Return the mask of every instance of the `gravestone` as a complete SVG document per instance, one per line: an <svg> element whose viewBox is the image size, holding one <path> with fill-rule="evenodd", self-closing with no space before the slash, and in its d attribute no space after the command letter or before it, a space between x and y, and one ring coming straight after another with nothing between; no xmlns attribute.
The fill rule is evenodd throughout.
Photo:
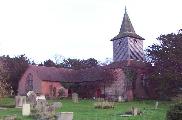
<svg viewBox="0 0 182 120"><path fill-rule="evenodd" d="M22 113L23 116L29 116L30 114L30 104L23 104Z"/></svg>
<svg viewBox="0 0 182 120"><path fill-rule="evenodd" d="M72 100L74 103L78 103L78 94L77 93L73 93L72 96Z"/></svg>
<svg viewBox="0 0 182 120"><path fill-rule="evenodd" d="M31 107L35 107L36 103L36 100L37 96L34 91L29 91L27 94L27 99L29 104L30 102Z"/></svg>
<svg viewBox="0 0 182 120"><path fill-rule="evenodd" d="M16 106L15 104L16 108L22 108L23 104L26 104L26 96L16 96L15 98L15 102Z"/></svg>
<svg viewBox="0 0 182 120"><path fill-rule="evenodd" d="M133 108L132 111L132 112L135 117L138 113L138 108Z"/></svg>
<svg viewBox="0 0 182 120"><path fill-rule="evenodd" d="M158 103L159 105L158 100L155 105L155 109L159 108L158 107Z"/></svg>
<svg viewBox="0 0 182 120"><path fill-rule="evenodd" d="M52 106L56 109L58 109L62 107L62 103L60 102L53 102Z"/></svg>
<svg viewBox="0 0 182 120"><path fill-rule="evenodd" d="M46 111L47 107L47 101L45 100L40 99L38 100L37 101L36 106L35 106L38 111L41 112L46 112L47 110Z"/></svg>
<svg viewBox="0 0 182 120"><path fill-rule="evenodd" d="M57 113L56 118L56 120L73 120L73 112L59 112L61 113Z"/></svg>
<svg viewBox="0 0 182 120"><path fill-rule="evenodd" d="M118 98L118 102L124 102L125 101L123 97L119 96Z"/></svg>

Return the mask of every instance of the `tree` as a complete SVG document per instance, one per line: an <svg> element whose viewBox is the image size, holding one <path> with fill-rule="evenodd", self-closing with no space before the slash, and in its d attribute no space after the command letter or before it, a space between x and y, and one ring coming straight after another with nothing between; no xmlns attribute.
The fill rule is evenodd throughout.
<svg viewBox="0 0 182 120"><path fill-rule="evenodd" d="M83 65L82 64L83 68L89 68L98 66L98 61L97 60L93 58L90 58L86 60L81 60L81 62Z"/></svg>
<svg viewBox="0 0 182 120"><path fill-rule="evenodd" d="M9 76L8 76L7 72L4 67L4 64L1 60L0 65L0 98L5 96L9 94L10 92L10 88L11 88L9 84L8 83Z"/></svg>
<svg viewBox="0 0 182 120"><path fill-rule="evenodd" d="M73 59L67 58L69 59L64 59L62 65L63 67L68 68L74 69L77 70L88 68L94 67L98 66L98 61L96 59L92 58L87 59L87 60Z"/></svg>
<svg viewBox="0 0 182 120"><path fill-rule="evenodd" d="M154 65L151 69L150 79L155 80L158 85L158 91L159 91L161 95L165 95L169 96L177 94L176 93L182 85L182 30L180 30L177 34L173 33L165 35L162 35L156 39L161 43L159 44L154 44L147 49L147 53L149 60L149 62L154 64Z"/></svg>
<svg viewBox="0 0 182 120"><path fill-rule="evenodd" d="M2 56L1 59L2 63L3 61L4 68L2 69L6 70L6 75L7 73L8 78L5 77L7 76L2 76L1 75L2 79L7 79L8 84L8 85L12 87L12 91L13 90L15 94L17 93L18 85L20 79L23 74L27 68L30 62L28 58L24 55L18 55L20 56L15 56L17 57L12 58L8 56Z"/></svg>
<svg viewBox="0 0 182 120"><path fill-rule="evenodd" d="M45 63L43 65L47 67L56 67L56 64L51 60L49 59L43 62Z"/></svg>

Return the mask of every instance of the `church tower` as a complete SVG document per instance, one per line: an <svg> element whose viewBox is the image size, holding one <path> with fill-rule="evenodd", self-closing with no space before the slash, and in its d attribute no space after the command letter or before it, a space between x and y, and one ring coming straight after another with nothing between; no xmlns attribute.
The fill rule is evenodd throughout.
<svg viewBox="0 0 182 120"><path fill-rule="evenodd" d="M114 62L128 60L138 60L143 61L144 59L143 42L144 38L143 38L136 34L131 22L127 13L127 11L125 7L125 11L122 23L119 34L110 41L113 41L113 60Z"/></svg>

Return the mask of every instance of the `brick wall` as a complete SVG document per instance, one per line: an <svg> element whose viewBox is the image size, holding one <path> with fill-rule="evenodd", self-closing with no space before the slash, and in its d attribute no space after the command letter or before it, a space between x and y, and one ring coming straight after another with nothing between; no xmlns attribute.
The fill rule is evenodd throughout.
<svg viewBox="0 0 182 120"><path fill-rule="evenodd" d="M65 97L69 96L68 95L68 90L63 87L60 83L61 82L53 82L47 81L43 81L41 82L41 86L42 90L41 88L41 93L47 96L52 97L57 97L59 94L59 90L63 88L65 93ZM55 87L55 96L52 90L54 89Z"/></svg>
<svg viewBox="0 0 182 120"><path fill-rule="evenodd" d="M40 88L41 82L42 81L38 78L36 73L34 72L36 71L34 71L29 67L26 71L21 78L19 82L18 93L20 95L26 95L26 85L25 87L27 76L30 74L32 74L33 78L33 91L36 93L40 93L41 91L41 86Z"/></svg>

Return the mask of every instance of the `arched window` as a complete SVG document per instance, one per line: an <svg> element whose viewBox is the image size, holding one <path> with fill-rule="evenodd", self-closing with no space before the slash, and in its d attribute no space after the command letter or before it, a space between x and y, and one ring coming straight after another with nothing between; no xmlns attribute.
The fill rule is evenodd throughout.
<svg viewBox="0 0 182 120"><path fill-rule="evenodd" d="M25 85L26 83L25 87L26 85L26 92L34 90L33 89L33 75L30 73L27 75L26 81Z"/></svg>

